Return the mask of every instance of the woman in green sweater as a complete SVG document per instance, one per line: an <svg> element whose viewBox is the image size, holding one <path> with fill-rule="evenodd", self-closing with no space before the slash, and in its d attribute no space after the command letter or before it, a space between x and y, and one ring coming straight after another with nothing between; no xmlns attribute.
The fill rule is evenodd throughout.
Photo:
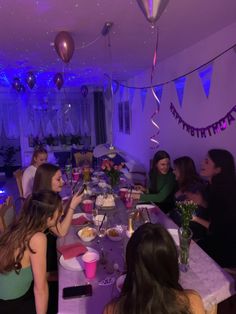
<svg viewBox="0 0 236 314"><path fill-rule="evenodd" d="M140 200L144 202L149 201L156 203L161 209L163 212L168 213L174 206L174 195L176 184L175 177L170 166L170 157L168 153L164 151L158 151L154 156L152 163L152 166L149 173L149 178L150 182L149 193L141 195Z"/></svg>

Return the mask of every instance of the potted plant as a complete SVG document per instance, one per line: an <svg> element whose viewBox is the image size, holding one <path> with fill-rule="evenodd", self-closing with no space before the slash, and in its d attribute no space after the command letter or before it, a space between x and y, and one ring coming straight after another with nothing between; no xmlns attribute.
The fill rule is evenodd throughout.
<svg viewBox="0 0 236 314"><path fill-rule="evenodd" d="M6 177L12 177L14 169L13 167L16 160L15 157L16 154L19 150L20 149L13 146L2 146L0 149L0 155L2 158L3 163L3 167L5 172Z"/></svg>

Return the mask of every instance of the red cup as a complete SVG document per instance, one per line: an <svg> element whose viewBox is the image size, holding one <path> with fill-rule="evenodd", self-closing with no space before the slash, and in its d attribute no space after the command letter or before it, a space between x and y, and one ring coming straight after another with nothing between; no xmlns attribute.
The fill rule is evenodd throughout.
<svg viewBox="0 0 236 314"><path fill-rule="evenodd" d="M79 179L79 174L80 176L79 172L75 172L71 174L73 175L72 176L74 181L78 181Z"/></svg>
<svg viewBox="0 0 236 314"><path fill-rule="evenodd" d="M84 266L85 274L88 279L91 279L95 277L96 276L97 262L99 259L99 255L97 253L93 252L86 252L82 257L83 263L84 261Z"/></svg>
<svg viewBox="0 0 236 314"><path fill-rule="evenodd" d="M125 205L127 209L131 209L133 206L133 199L131 198L127 198L125 201Z"/></svg>
<svg viewBox="0 0 236 314"><path fill-rule="evenodd" d="M119 191L120 198L123 200L125 200L126 195L128 191L128 189L126 188L121 188Z"/></svg>
<svg viewBox="0 0 236 314"><path fill-rule="evenodd" d="M93 208L93 204L94 204L92 200L84 200L82 203L82 207L84 212L87 213L92 213Z"/></svg>

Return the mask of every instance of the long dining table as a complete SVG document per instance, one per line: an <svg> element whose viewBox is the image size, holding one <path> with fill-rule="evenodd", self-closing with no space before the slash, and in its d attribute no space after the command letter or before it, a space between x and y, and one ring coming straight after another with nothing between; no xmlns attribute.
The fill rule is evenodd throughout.
<svg viewBox="0 0 236 314"><path fill-rule="evenodd" d="M68 234L64 237L58 239L58 247L69 244L80 242L96 250L101 254L101 247L103 256L106 260L105 264L101 262L98 263L96 278L88 280L85 276L84 271L74 271L66 269L59 263L59 297L58 314L98 314L102 313L105 305L119 294L116 284L116 280L125 269L124 257L125 249L128 239L125 233L121 241L111 241L107 236L99 240L97 238L90 242L82 242L79 238L77 234L79 227L72 225ZM180 272L180 282L184 289L192 289L197 291L202 297L205 309L207 313L216 313L217 304L228 298L235 293L234 282L231 276L227 273L217 264L193 241L191 241L190 249L189 268L187 272ZM110 225L116 225L127 226L128 218L130 211L126 209L123 202L117 196L115 209L107 211L108 220L110 220ZM63 299L62 294L64 287L83 285L88 283L92 285L93 292L92 296L79 298L67 299ZM149 210L150 218L152 223L159 223L163 225L168 229L176 231L178 227L160 209L153 207L154 210ZM81 212L79 207L78 212Z"/></svg>

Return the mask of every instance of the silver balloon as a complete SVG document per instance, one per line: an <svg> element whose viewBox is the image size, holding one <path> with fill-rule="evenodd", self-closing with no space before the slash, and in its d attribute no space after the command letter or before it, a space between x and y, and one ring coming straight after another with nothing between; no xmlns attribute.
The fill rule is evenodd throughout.
<svg viewBox="0 0 236 314"><path fill-rule="evenodd" d="M153 24L158 20L165 9L169 1L170 0L137 0L137 2L143 13L147 19L147 20Z"/></svg>

